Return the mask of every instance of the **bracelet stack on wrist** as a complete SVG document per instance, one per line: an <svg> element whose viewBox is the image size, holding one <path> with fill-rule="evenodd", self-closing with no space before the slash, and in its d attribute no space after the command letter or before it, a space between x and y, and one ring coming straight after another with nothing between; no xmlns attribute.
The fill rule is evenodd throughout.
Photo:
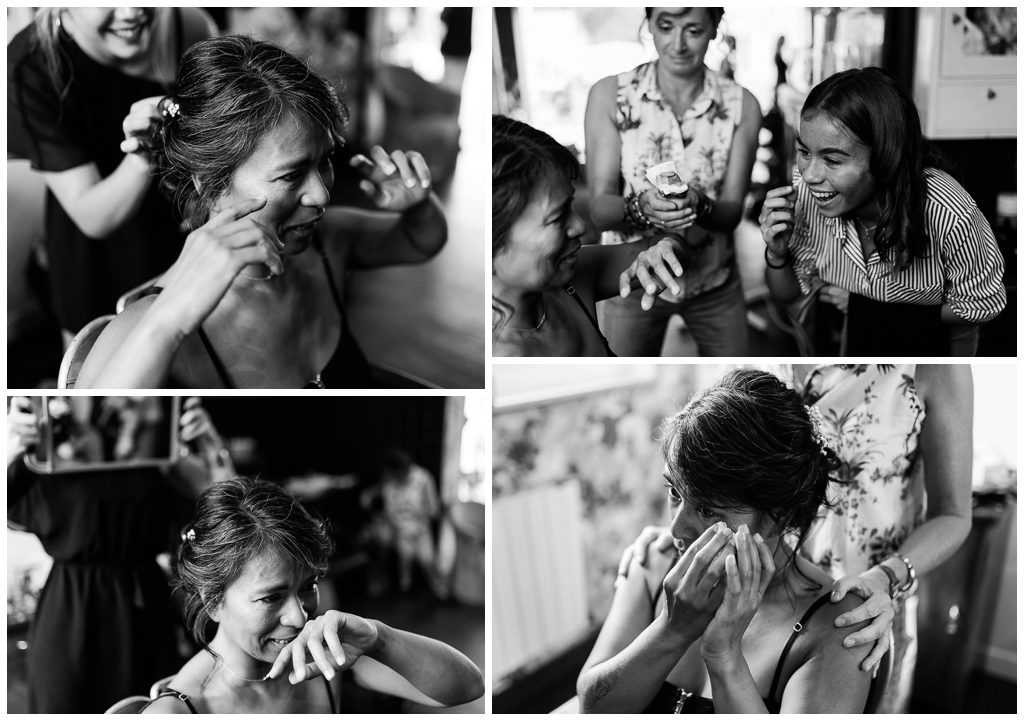
<svg viewBox="0 0 1024 721"><path fill-rule="evenodd" d="M695 218L699 221L710 215L713 209L713 204L711 199L706 196L701 196L695 211Z"/></svg>
<svg viewBox="0 0 1024 721"><path fill-rule="evenodd" d="M781 265L774 265L771 263L769 249L767 245L765 247L765 261L768 268L775 269L783 269L790 265L791 259L788 250Z"/></svg>
<svg viewBox="0 0 1024 721"><path fill-rule="evenodd" d="M878 566L885 574L889 580L889 595L892 600L897 600L901 594L899 580L895 572L883 563L880 563Z"/></svg>
<svg viewBox="0 0 1024 721"><path fill-rule="evenodd" d="M624 220L635 232L642 232L653 227L653 223L644 215L640 208L638 195L634 193L630 193L625 199L624 210Z"/></svg>

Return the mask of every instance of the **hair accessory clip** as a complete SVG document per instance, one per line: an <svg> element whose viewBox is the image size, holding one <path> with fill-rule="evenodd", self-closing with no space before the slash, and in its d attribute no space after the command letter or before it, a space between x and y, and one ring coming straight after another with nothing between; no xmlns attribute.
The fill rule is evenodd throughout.
<svg viewBox="0 0 1024 721"><path fill-rule="evenodd" d="M179 104L173 101L167 100L164 104L162 112L163 115L168 117L175 118L179 112L180 108Z"/></svg>
<svg viewBox="0 0 1024 721"><path fill-rule="evenodd" d="M819 445L821 455L825 455L828 447L828 444L823 431L823 418L819 409L815 406L805 406L809 416L812 426L812 435L815 441Z"/></svg>
<svg viewBox="0 0 1024 721"><path fill-rule="evenodd" d="M189 543L190 545L194 543L195 539L195 532L194 528L189 528L188 531L182 534L182 538L183 542Z"/></svg>

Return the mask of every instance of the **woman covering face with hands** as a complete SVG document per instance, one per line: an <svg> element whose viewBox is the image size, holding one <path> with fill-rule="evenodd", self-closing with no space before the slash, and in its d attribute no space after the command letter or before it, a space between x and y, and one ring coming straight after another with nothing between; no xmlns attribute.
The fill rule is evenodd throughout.
<svg viewBox="0 0 1024 721"><path fill-rule="evenodd" d="M381 622L331 610L316 618L319 602L318 579L326 572L333 545L327 524L309 513L301 503L273 484L238 477L214 487L199 500L194 521L185 532L174 565L176 585L184 597L184 621L203 650L186 663L145 713L338 713L345 670L358 685L429 706L457 705L478 698L483 692L480 670L461 653L441 642L391 628ZM211 621L217 624L211 639L206 630Z"/></svg>
<svg viewBox="0 0 1024 721"><path fill-rule="evenodd" d="M731 372L694 396L684 409L663 423L665 471L673 544L672 553L651 552L645 566L634 560L625 579L617 586L611 610L577 684L582 710L595 713L666 712L863 712L872 679L857 670L870 648L845 648L841 640L851 629L836 629L833 620L859 603L855 595L830 605L831 578L796 553L825 499L836 460L823 444L816 423L796 393L770 373L744 370Z"/></svg>
<svg viewBox="0 0 1024 721"><path fill-rule="evenodd" d="M431 186L429 170L419 153L373 149L371 158L356 156L351 163L365 176L360 186L382 213L328 206L334 174L330 159L347 113L326 81L284 50L243 36L228 36L199 43L183 57L177 93L162 104L162 122L151 139L162 169L162 188L174 201L191 232L179 258L158 283L159 295L138 300L112 322L97 342L80 375L78 384L99 387L210 387L277 388L372 387L369 366L350 329L343 302L344 278L349 270L426 261L440 250L447 238L446 222Z"/></svg>

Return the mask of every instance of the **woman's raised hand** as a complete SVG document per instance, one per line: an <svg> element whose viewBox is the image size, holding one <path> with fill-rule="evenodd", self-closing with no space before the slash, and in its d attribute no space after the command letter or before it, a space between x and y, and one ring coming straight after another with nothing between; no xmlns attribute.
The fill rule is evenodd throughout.
<svg viewBox="0 0 1024 721"><path fill-rule="evenodd" d="M11 398L7 420L7 460L8 466L22 453L31 448L39 442L39 434L38 421L29 398L21 396L16 396Z"/></svg>
<svg viewBox="0 0 1024 721"><path fill-rule="evenodd" d="M752 536L747 526L743 524L737 530L735 537L735 554L730 554L725 560L726 577L724 598L704 633L701 640L701 654L706 662L742 654L742 636L759 605L775 572L775 567L772 553L760 536Z"/></svg>
<svg viewBox="0 0 1024 721"><path fill-rule="evenodd" d="M692 226L696 220L696 206L699 200L695 190L689 189L683 198L670 198L663 196L657 188L651 187L641 193L639 197L639 204L642 214L657 227L669 231L680 232Z"/></svg>
<svg viewBox="0 0 1024 721"><path fill-rule="evenodd" d="M394 150L390 155L380 146L374 146L370 153L372 160L363 155L355 155L350 162L351 166L359 169L366 176L360 183L360 187L380 209L395 212L401 212L425 200L430 196L431 180L430 172L425 160L419 152Z"/></svg>
<svg viewBox="0 0 1024 721"><path fill-rule="evenodd" d="M725 584L718 583L726 573L726 559L734 553L729 545L734 533L724 523L719 522L706 530L683 554L666 576L663 585L666 601L666 610L670 627L693 640L702 634L718 609L725 594Z"/></svg>
<svg viewBox="0 0 1024 721"><path fill-rule="evenodd" d="M246 216L263 208L268 200L264 197L242 201L216 214L203 226L189 234L179 258L164 277L164 289L158 300L164 308L175 308L173 322L177 330L185 335L193 332L214 309L223 297L241 269L250 264L264 263L275 276L284 272L284 266L279 252L283 245L269 228Z"/></svg>
<svg viewBox="0 0 1024 721"><path fill-rule="evenodd" d="M786 186L768 191L759 218L761 233L770 253L778 258L783 258L787 255L795 219L795 189L791 186Z"/></svg>
<svg viewBox="0 0 1024 721"><path fill-rule="evenodd" d="M861 669L866 672L875 672L879 663L889 646L889 633L895 614L892 600L889 595L889 586L888 577L875 567L859 575L846 576L834 582L830 601L835 602L842 600L848 592L855 591L867 599L864 603L850 611L837 617L834 624L838 627L849 626L871 619L871 623L866 627L846 637L843 643L847 648L868 643L875 644L871 652L861 665Z"/></svg>
<svg viewBox="0 0 1024 721"><path fill-rule="evenodd" d="M292 669L288 676L289 681L294 684L324 675L329 680L333 679L335 674L352 666L360 657L374 648L380 636L380 632L375 622L353 615L331 610L307 623L297 637L281 651L266 678L271 679L279 677L291 663ZM307 650L313 660L307 663Z"/></svg>
<svg viewBox="0 0 1024 721"><path fill-rule="evenodd" d="M120 150L125 153L135 153L149 162L152 161L149 144L151 139L163 120L158 106L164 96L152 96L133 103L128 114L124 119L122 124L125 140L120 143Z"/></svg>
<svg viewBox="0 0 1024 721"><path fill-rule="evenodd" d="M639 282L644 291L641 301L641 308L646 311L653 307L658 294L667 288L675 295L679 295L682 289L676 279L682 277L684 269L679 257L683 255L684 249L677 241L666 238L639 254L634 262L620 275L619 282L620 297L625 298L630 295L633 279Z"/></svg>

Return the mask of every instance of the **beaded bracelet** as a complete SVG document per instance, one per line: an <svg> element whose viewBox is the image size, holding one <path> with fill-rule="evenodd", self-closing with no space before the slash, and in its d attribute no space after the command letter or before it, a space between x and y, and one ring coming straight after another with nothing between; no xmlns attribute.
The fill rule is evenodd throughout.
<svg viewBox="0 0 1024 721"><path fill-rule="evenodd" d="M624 219L627 223L634 231L641 232L649 229L653 227L653 223L644 215L639 205L639 195L632 193L625 198L624 213Z"/></svg>
<svg viewBox="0 0 1024 721"><path fill-rule="evenodd" d="M906 556L896 553L892 553L889 557L898 559L908 568L908 581L898 590L902 593L908 591L913 585L916 580L916 571L913 565Z"/></svg>
<svg viewBox="0 0 1024 721"><path fill-rule="evenodd" d="M766 244L764 254L767 267L773 269L783 269L790 265L791 260L788 251L781 265L773 265L769 258L769 249Z"/></svg>

